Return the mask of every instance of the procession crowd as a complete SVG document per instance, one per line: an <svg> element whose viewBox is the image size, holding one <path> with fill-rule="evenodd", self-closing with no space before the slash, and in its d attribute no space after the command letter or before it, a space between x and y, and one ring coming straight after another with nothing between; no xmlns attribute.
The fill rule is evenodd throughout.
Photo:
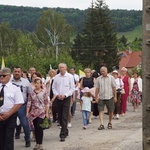
<svg viewBox="0 0 150 150"><path fill-rule="evenodd" d="M76 111L76 104L79 100L83 121L83 130L87 130L92 122L93 116L99 116L99 125L98 130L102 130L106 128L111 129L113 128L112 119L119 119L121 114L122 118L126 115L127 107L127 101L131 103L133 107L133 111L137 111L142 101L142 79L139 77L138 72L133 72L132 76L129 76L127 68L124 67L119 70L113 70L110 74L105 66L100 68L100 74L89 68L84 68L85 77L79 78L74 67L68 69L65 63L60 63L57 70L53 69L49 69L48 75L45 80L42 76L34 67L29 67L29 72L22 70L22 68L18 66L14 67L13 72L8 68L4 68L0 70L0 150L14 150L14 138L19 140L21 131L23 128L25 143L25 147L30 147L32 140L36 143L33 149L36 150L43 150L43 138L44 134L43 130L50 127L50 124L57 122L60 127L60 132L59 136L61 142L64 142L69 134L69 129L72 125L71 121ZM108 124L104 126L103 120L104 110L107 110L107 114L109 115Z"/></svg>

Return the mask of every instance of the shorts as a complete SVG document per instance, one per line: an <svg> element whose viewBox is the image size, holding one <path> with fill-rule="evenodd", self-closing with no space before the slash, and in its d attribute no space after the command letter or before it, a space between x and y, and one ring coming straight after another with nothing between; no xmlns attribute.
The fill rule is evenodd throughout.
<svg viewBox="0 0 150 150"><path fill-rule="evenodd" d="M106 104L106 106L108 110L108 112L113 112L115 107L114 104L114 98L112 97L111 99L103 100L99 99L98 104L98 110L100 111L104 111L104 107Z"/></svg>

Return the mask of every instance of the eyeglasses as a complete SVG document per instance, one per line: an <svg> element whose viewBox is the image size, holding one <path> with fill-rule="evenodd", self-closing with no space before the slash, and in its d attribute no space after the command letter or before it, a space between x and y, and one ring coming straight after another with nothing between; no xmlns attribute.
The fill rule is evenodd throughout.
<svg viewBox="0 0 150 150"><path fill-rule="evenodd" d="M0 77L1 77L5 78L7 75L1 74Z"/></svg>

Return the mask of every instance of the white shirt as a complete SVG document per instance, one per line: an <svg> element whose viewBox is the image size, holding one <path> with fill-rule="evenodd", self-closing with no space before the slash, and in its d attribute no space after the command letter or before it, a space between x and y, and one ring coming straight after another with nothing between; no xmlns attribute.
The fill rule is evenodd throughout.
<svg viewBox="0 0 150 150"><path fill-rule="evenodd" d="M124 86L124 84L122 80L123 79L117 78L115 79L116 85L116 89L120 89L121 86Z"/></svg>
<svg viewBox="0 0 150 150"><path fill-rule="evenodd" d="M82 106L82 110L85 110L91 112L91 105L92 97L88 97L84 96L80 99L83 101Z"/></svg>
<svg viewBox="0 0 150 150"><path fill-rule="evenodd" d="M10 81L13 83L13 84L19 87L22 93L24 100L24 102L27 102L27 98L28 94L32 92L32 88L30 82L28 81L29 80L21 77L17 82L14 78Z"/></svg>
<svg viewBox="0 0 150 150"><path fill-rule="evenodd" d="M77 74L73 74L74 80L77 82L79 82L79 76ZM78 91L78 86L76 86L75 89L75 91Z"/></svg>
<svg viewBox="0 0 150 150"><path fill-rule="evenodd" d="M9 82L5 85L4 90L4 103L0 108L0 113L9 112L14 105L17 104L23 104L24 102L24 101L21 91L19 86L18 88L15 84L14 86L11 82ZM2 84L0 84L0 91L2 87Z"/></svg>
<svg viewBox="0 0 150 150"><path fill-rule="evenodd" d="M106 78L105 76L104 78L101 74L101 76L97 78L95 85L95 87L99 89L99 97L101 100L105 100L110 99L113 97L114 97L113 90L114 86L115 88L116 86L115 78L111 75L107 74Z"/></svg>
<svg viewBox="0 0 150 150"><path fill-rule="evenodd" d="M140 78L139 77L137 82L138 84L139 91L142 92L142 79ZM133 87L133 83L135 82L135 79L133 78L131 78L131 91Z"/></svg>
<svg viewBox="0 0 150 150"><path fill-rule="evenodd" d="M72 95L75 89L75 86L73 76L69 73L67 72L63 75L60 74L60 73L54 77L54 79L52 87L53 92L55 96L59 95L57 94L64 95L67 97Z"/></svg>

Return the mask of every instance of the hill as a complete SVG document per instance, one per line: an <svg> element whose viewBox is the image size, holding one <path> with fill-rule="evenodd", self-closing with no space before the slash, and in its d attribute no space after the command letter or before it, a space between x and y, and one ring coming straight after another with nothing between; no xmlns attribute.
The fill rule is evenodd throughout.
<svg viewBox="0 0 150 150"><path fill-rule="evenodd" d="M136 26L138 27L134 27L136 28L131 31L125 32L119 32L117 35L118 39L119 38L123 35L127 38L128 42L132 42L135 38L142 38L142 26Z"/></svg>
<svg viewBox="0 0 150 150"><path fill-rule="evenodd" d="M38 8L32 7L12 6L0 5L0 23L3 22L9 22L10 26L15 29L27 30L28 31L33 32L36 30L36 26L37 22L41 15L43 11L48 9L50 8ZM142 11L130 10L111 10L112 16L112 20L116 25L116 32L125 32L133 30L136 27L142 24ZM63 14L66 19L67 23L74 27L77 32L81 32L83 28L83 24L88 10L82 10L70 8L53 8L56 12L61 13Z"/></svg>

